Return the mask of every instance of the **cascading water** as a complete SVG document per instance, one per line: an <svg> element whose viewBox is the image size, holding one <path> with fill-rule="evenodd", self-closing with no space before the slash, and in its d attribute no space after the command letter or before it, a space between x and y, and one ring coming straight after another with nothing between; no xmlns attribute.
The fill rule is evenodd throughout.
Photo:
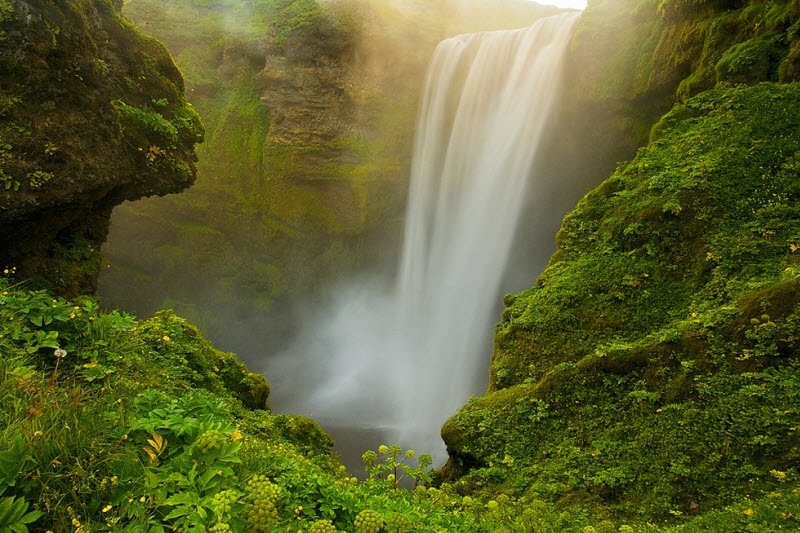
<svg viewBox="0 0 800 533"><path fill-rule="evenodd" d="M418 122L402 261L394 295L360 286L344 293L333 310L316 321L316 334L305 336L305 345L295 350L269 375L287 377L287 383L275 388L292 387L296 396L283 402L282 408L309 413L327 427L383 428L387 441L435 453L439 462L445 458L438 428L470 395L480 392L489 362L487 340L491 334L499 289L527 188L536 186L532 170L552 109L559 96L562 60L577 14L569 13L543 19L528 29L462 35L440 43L430 66Z"/></svg>

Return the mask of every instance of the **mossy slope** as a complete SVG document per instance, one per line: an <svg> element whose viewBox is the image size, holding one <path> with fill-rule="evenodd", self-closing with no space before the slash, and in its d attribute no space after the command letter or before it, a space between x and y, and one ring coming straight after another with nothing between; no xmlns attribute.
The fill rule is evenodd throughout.
<svg viewBox="0 0 800 533"><path fill-rule="evenodd" d="M800 309L797 250L800 233L797 174L800 152L799 86L764 83L751 87L711 90L678 106L656 125L650 145L584 198L565 220L558 237L558 249L533 289L507 299L502 321L498 326L488 395L470 401L443 429L454 471L467 474L470 483L488 479L524 491L534 491L552 498L580 498L647 517L703 511L776 488L799 464L796 429L798 422L797 338Z"/></svg>
<svg viewBox="0 0 800 533"><path fill-rule="evenodd" d="M111 209L122 201L183 190L194 181L194 144L203 139L203 129L196 112L185 102L182 77L163 45L139 32L119 14L118 7L105 0L58 3L36 1L3 3L0 33L0 219L4 228L0 233L0 264L16 268L19 275L34 276L60 293L73 295L94 291L100 260L96 250L105 238Z"/></svg>
<svg viewBox="0 0 800 533"><path fill-rule="evenodd" d="M764 2L757 0L724 2L669 0L592 0L580 19L571 46L570 60L566 66L570 84L565 120L577 125L577 144L587 165L607 173L612 170L614 161L630 159L637 148L647 142L650 126L675 103L713 87L718 83L751 83L760 81L791 82L800 80L798 61L800 46L800 4L795 0Z"/></svg>

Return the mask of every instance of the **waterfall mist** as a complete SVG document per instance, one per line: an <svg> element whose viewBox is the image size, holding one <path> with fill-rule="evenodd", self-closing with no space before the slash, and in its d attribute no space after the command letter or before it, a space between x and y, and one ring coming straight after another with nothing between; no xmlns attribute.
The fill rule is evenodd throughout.
<svg viewBox="0 0 800 533"><path fill-rule="evenodd" d="M563 57L577 14L567 13L540 20L530 28L463 35L443 41L436 50L429 69L417 123L403 251L394 288L380 281L361 280L336 292L329 303L310 317L296 344L282 356L266 362L273 387L273 403L282 410L310 414L334 434L376 429L386 441L433 453L439 465L446 457L438 431L442 424L470 395L482 392L490 359L490 342L503 276L526 197L535 198L539 177L533 172L552 112L559 99Z"/></svg>

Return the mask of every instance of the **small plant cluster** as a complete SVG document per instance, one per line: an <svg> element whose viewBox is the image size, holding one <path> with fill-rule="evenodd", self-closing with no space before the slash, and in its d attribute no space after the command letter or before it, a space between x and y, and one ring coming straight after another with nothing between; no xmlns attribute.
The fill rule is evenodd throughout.
<svg viewBox="0 0 800 533"><path fill-rule="evenodd" d="M416 454L413 450L409 449L404 452L399 445L386 446L380 445L377 452L370 450L362 454L362 460L369 475L370 479L385 479L394 488L399 487L402 480L407 476L413 481L413 487L430 484L432 477L432 471L427 469L432 465L432 456L428 454L421 454L417 460L416 467L406 461L414 460Z"/></svg>
<svg viewBox="0 0 800 533"><path fill-rule="evenodd" d="M281 490L279 486L273 483L263 475L256 475L247 482L246 491L247 497L251 502L246 515L246 519L254 531L269 531L271 527L278 522L278 514L277 507L280 496Z"/></svg>

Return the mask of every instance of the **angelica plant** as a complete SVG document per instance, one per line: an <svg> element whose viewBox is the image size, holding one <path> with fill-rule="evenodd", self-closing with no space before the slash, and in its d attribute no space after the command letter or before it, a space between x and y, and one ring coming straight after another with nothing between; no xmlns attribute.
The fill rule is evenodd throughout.
<svg viewBox="0 0 800 533"><path fill-rule="evenodd" d="M395 489L406 476L414 480L414 488L420 485L425 485L431 481L431 473L432 455L425 453L418 457L416 466L408 462L417 457L414 450L409 449L404 452L399 445L386 446L380 445L377 452L369 450L362 455L362 459L370 479L386 479Z"/></svg>

